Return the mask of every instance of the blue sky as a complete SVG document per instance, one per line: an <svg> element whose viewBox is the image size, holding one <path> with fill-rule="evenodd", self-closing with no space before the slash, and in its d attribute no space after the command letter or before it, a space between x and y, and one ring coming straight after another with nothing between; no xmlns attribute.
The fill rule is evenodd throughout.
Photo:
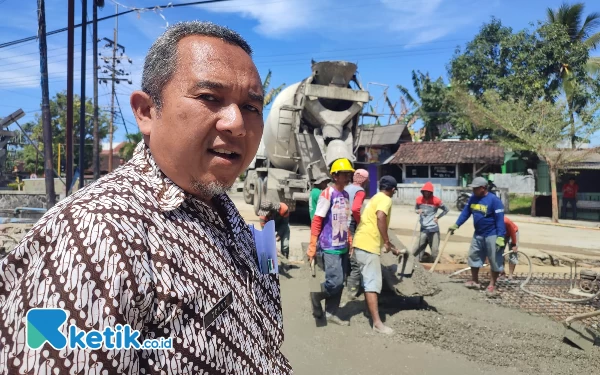
<svg viewBox="0 0 600 375"><path fill-rule="evenodd" d="M164 30L167 25L186 20L207 20L233 28L244 36L254 48L257 67L263 78L270 68L273 72L271 86L298 82L310 74L310 60L348 60L358 64L359 77L364 87L368 87L380 112L388 113L382 100L384 85L389 85L388 94L394 103L399 99L397 83L411 88L411 69L429 72L432 77L447 76L446 67L456 47L465 45L492 16L499 18L505 25L518 29L530 27L530 23L544 18L547 7L557 8L562 0L271 0L234 0L218 4L174 8L130 14L119 17L118 43L126 47L126 53L134 62L122 66L131 73L133 84L117 84L118 97L129 133L138 131L129 104L129 93L139 88L144 56L151 44ZM22 123L35 118L40 112L39 54L37 40L0 49L0 117L21 108L28 114ZM0 25L0 43L35 35L37 28L36 1L0 0L0 13L3 21ZM47 37L51 96L66 89L66 54L67 32ZM66 0L46 0L47 31L67 27ZM117 6L121 12L133 7L145 7L170 2L166 0L106 0L106 6L98 12L100 18L114 13ZM91 25L88 30L86 83L88 96L92 96ZM81 30L76 29L75 94L80 92L80 66ZM99 37L112 38L115 23L115 19L99 22ZM110 86L99 84L100 108L108 111ZM114 141L124 140L126 130L119 120ZM587 12L600 11L597 1L585 0ZM76 0L76 23L81 22L81 0ZM111 54L101 42L98 49L105 55ZM600 145L600 134L592 142ZM188 0L173 0L172 3L182 3Z"/></svg>

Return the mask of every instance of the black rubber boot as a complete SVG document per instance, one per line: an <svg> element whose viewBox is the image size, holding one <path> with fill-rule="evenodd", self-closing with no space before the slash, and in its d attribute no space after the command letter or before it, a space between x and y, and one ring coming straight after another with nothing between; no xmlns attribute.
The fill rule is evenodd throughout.
<svg viewBox="0 0 600 375"><path fill-rule="evenodd" d="M313 314L314 318L319 319L323 317L323 308L321 302L323 300L327 298L328 294L324 292L320 291L322 292L312 292L310 293L310 297L312 305Z"/></svg>

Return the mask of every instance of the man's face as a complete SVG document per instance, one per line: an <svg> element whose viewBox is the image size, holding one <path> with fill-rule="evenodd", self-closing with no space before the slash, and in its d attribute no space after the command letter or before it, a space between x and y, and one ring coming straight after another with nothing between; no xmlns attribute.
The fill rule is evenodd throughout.
<svg viewBox="0 0 600 375"><path fill-rule="evenodd" d="M432 195L432 193L428 191L422 191L422 194L424 198L429 199Z"/></svg>
<svg viewBox="0 0 600 375"><path fill-rule="evenodd" d="M575 180L569 180L569 184L572 185L576 184L575 183Z"/></svg>
<svg viewBox="0 0 600 375"><path fill-rule="evenodd" d="M165 175L186 191L203 199L225 192L249 164L257 151L263 130L263 98L262 84L256 68L250 56L238 46L228 44L217 38L201 36L187 36L178 43L178 59L176 71L162 92L162 110L150 120L149 132L144 132L146 140L157 163Z"/></svg>
<svg viewBox="0 0 600 375"><path fill-rule="evenodd" d="M483 197L485 195L486 189L485 187L477 187L473 188L473 194L478 197Z"/></svg>
<svg viewBox="0 0 600 375"><path fill-rule="evenodd" d="M340 172L335 174L334 175L334 180L337 185L344 186L348 185L350 183L353 173L351 172Z"/></svg>

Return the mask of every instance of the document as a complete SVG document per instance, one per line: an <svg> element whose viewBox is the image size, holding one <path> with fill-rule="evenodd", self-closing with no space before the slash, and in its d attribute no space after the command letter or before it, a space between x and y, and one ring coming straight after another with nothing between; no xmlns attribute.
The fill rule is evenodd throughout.
<svg viewBox="0 0 600 375"><path fill-rule="evenodd" d="M249 227L253 235L257 252L257 260L261 274L267 274L271 273L278 274L278 269L277 254L276 241L275 222L272 220L265 224L265 226L262 231L254 227L251 223Z"/></svg>

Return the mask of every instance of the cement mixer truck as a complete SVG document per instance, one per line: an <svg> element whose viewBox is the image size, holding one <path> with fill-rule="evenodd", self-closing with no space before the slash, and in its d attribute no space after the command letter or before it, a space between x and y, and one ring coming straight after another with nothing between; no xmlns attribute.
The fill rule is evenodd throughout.
<svg viewBox="0 0 600 375"><path fill-rule="evenodd" d="M254 205L254 209L257 214L263 199L285 202L291 211L295 211L298 202L308 202L310 191L314 182L321 177L328 175L329 167L336 159L343 158L355 161L355 147L360 113L363 107L370 100L368 91L364 90L356 75L357 65L342 61L325 61L312 64L312 74L307 78L284 89L275 99L266 121L260 148L257 156L248 169L244 183L243 192L246 203Z"/></svg>

